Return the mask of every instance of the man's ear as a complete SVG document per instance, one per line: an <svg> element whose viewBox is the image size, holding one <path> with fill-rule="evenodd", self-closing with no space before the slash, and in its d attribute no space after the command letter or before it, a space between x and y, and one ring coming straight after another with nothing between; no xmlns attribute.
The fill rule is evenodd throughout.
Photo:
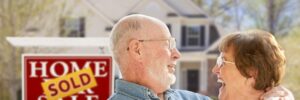
<svg viewBox="0 0 300 100"><path fill-rule="evenodd" d="M136 60L141 61L141 46L142 48L141 42L140 42L137 40L132 40L129 42L128 49L129 55L132 57Z"/></svg>

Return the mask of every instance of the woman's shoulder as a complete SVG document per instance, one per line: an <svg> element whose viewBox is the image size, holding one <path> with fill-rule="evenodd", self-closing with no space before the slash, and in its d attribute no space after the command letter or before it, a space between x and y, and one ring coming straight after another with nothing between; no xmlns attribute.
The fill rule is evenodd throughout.
<svg viewBox="0 0 300 100"><path fill-rule="evenodd" d="M291 91L286 88L282 86L277 86L275 87L274 87L261 96L261 100L294 100L294 97Z"/></svg>

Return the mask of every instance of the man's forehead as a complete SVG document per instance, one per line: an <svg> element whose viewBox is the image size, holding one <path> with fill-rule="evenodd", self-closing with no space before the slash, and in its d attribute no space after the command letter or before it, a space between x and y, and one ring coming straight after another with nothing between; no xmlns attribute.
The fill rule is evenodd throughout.
<svg viewBox="0 0 300 100"><path fill-rule="evenodd" d="M151 38L149 37L156 38L167 38L171 37L171 36L167 27L161 24L152 22L153 23L147 23L149 24L145 23L145 24L142 31L144 32L147 38Z"/></svg>

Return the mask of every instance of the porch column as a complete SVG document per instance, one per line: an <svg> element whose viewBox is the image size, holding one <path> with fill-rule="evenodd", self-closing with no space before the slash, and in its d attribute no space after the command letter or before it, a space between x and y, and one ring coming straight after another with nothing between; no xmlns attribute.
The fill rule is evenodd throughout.
<svg viewBox="0 0 300 100"><path fill-rule="evenodd" d="M208 70L207 65L208 67L207 63L207 59L206 58L202 60L200 66L200 73L201 71L200 78L201 76L200 80L199 84L200 82L200 89L198 89L202 92L207 92L207 86L208 88L207 82L208 84L207 79L208 75L206 74L208 74L207 70L208 72L207 68Z"/></svg>
<svg viewBox="0 0 300 100"><path fill-rule="evenodd" d="M178 61L175 68L176 68L175 72L176 80L175 85L175 89L180 89L180 82L182 81L180 77L181 75L181 71L180 73L181 69L180 71L181 65L181 61Z"/></svg>

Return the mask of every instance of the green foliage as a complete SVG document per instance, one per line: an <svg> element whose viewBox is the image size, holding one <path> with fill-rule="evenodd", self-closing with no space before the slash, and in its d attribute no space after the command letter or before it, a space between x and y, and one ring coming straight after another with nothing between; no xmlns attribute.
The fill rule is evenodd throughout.
<svg viewBox="0 0 300 100"><path fill-rule="evenodd" d="M1 88L0 93L0 99L3 100L10 100L9 97L9 95L7 91L4 91L8 89L1 83L1 79L0 81L0 90Z"/></svg>
<svg viewBox="0 0 300 100"><path fill-rule="evenodd" d="M223 26L223 30L227 32L231 32L237 30L241 30L257 28L269 31L274 34L283 34L287 33L292 29L299 24L295 20L299 19L300 14L299 9L300 0L193 0L196 4L206 12L209 16L214 17L214 21L218 24Z"/></svg>
<svg viewBox="0 0 300 100"><path fill-rule="evenodd" d="M286 73L282 83L283 85L292 91L295 97L295 100L296 100L300 99L300 72L299 74L300 66L300 52L299 54L300 48L300 28L296 28L292 30L291 30L289 34L287 36L283 37L278 37L278 41L279 43L282 47L284 49L287 61L286 68Z"/></svg>
<svg viewBox="0 0 300 100"><path fill-rule="evenodd" d="M32 23L32 20L37 16L42 14L43 13L52 6L55 6L55 0L0 0L0 89L0 100L6 100L10 99L12 100L16 100L16 95L14 94L8 94L13 92L8 90L11 90L17 94L16 90L13 90L9 88L16 87L17 87L21 85L21 55L23 51L21 48L16 48L11 45L6 41L6 37L11 36L24 36L24 30L28 24ZM10 98L7 97L9 96Z"/></svg>
<svg viewBox="0 0 300 100"><path fill-rule="evenodd" d="M6 81L9 80L15 80L15 79L19 80L20 78L21 69L20 65L22 49L12 47L6 40L5 38L8 36L20 36L20 33L24 28L30 21L32 19L36 16L42 13L47 7L55 1L51 0L21 0L23 1L17 0L0 0L0 52L0 70L0 79L2 79Z"/></svg>

